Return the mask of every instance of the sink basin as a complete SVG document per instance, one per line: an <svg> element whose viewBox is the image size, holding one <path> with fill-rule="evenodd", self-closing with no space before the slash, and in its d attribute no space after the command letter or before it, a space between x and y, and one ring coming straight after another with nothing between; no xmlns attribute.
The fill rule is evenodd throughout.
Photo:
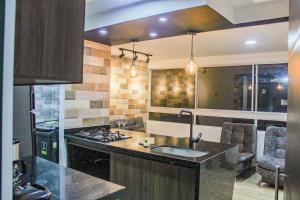
<svg viewBox="0 0 300 200"><path fill-rule="evenodd" d="M179 147L167 146L162 146L158 147L154 147L152 150L152 152L155 152L169 154L184 157L190 157L192 158L197 157L201 157L206 155L210 152L204 152L192 149L183 148Z"/></svg>

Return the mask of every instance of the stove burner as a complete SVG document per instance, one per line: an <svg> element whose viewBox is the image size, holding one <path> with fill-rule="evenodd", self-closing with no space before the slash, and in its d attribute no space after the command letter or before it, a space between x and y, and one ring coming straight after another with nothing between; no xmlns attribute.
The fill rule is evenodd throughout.
<svg viewBox="0 0 300 200"><path fill-rule="evenodd" d="M126 136L122 134L99 129L93 129L95 130L79 131L78 133L74 133L74 136L81 138L105 143L110 142L127 139L131 137L127 136Z"/></svg>

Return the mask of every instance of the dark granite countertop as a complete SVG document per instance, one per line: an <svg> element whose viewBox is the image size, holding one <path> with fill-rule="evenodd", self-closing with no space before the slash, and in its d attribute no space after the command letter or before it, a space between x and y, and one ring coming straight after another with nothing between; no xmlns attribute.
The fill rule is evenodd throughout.
<svg viewBox="0 0 300 200"><path fill-rule="evenodd" d="M80 172L72 169L61 166L53 162L37 157L26 157L25 159L27 166L27 173L22 179L23 183L31 182L36 183L42 185L46 187L52 192L52 196L51 200L84 200L82 199L91 200L101 200L116 199L126 191L124 187Z"/></svg>
<svg viewBox="0 0 300 200"><path fill-rule="evenodd" d="M126 131L125 135L131 136L133 138L107 143L102 143L75 137L70 134L64 135L69 145L70 144L75 145L94 150L108 152L112 152L149 159L162 162L174 164L187 167L198 167L201 163L206 161L237 146L235 145L222 144L218 143L201 141L197 144L194 148L200 151L210 152L206 155L201 157L184 157L161 153L155 152L154 153L151 147L145 147L139 144L139 138L145 136L150 136L155 138L155 144L152 146L159 146L163 145L172 146L177 146L181 147L188 148L188 138L182 138L166 136L149 134L141 132Z"/></svg>

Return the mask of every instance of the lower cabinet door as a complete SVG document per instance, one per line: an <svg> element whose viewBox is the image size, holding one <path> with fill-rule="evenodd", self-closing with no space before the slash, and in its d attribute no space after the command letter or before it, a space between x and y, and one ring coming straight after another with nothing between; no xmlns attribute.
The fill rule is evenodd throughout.
<svg viewBox="0 0 300 200"><path fill-rule="evenodd" d="M110 158L110 181L124 186L127 188L127 192L120 200L195 200L196 176L196 170L172 165L148 160L124 155L111 153Z"/></svg>

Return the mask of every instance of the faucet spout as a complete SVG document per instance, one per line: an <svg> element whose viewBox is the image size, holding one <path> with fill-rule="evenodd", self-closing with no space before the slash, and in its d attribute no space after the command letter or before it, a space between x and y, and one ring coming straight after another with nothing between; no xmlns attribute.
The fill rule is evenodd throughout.
<svg viewBox="0 0 300 200"><path fill-rule="evenodd" d="M185 110L181 110L179 114L178 113L178 118L181 118L184 113L190 116L190 129L189 144L189 148L193 148L194 147L194 143L198 143L200 141L200 137L199 139L197 138L195 138L197 139L193 138L193 113L190 111Z"/></svg>

